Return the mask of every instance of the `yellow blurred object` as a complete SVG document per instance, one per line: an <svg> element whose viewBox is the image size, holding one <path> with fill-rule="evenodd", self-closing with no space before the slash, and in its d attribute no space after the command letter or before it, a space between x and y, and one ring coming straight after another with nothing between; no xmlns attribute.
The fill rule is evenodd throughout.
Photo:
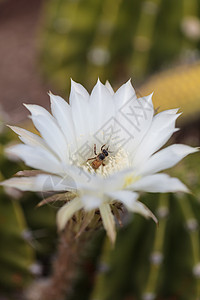
<svg viewBox="0 0 200 300"><path fill-rule="evenodd" d="M162 111L166 109L176 108L180 108L180 111L184 113L183 117L187 118L192 115L196 115L200 114L200 62L193 64L184 66L176 67L172 69L158 73L152 76L141 86L139 90L142 95L147 95L154 92L154 96L153 96L155 108L159 106L159 111Z"/></svg>

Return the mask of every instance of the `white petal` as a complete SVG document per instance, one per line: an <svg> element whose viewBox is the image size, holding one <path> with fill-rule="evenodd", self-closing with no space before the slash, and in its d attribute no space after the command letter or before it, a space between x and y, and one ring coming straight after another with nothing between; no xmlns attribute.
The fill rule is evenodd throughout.
<svg viewBox="0 0 200 300"><path fill-rule="evenodd" d="M123 190L125 191L119 191L107 194L111 197L122 202L127 208L128 209L133 212L138 213L142 215L147 218L151 217L157 224L157 220L153 213L143 204L137 200L139 196L137 193L129 191Z"/></svg>
<svg viewBox="0 0 200 300"><path fill-rule="evenodd" d="M109 192L111 192L122 189L124 185L125 179L128 175L132 175L133 174L133 170L127 169L118 172L106 178L103 178L95 173L96 174L92 174L83 170L84 169L73 166L68 166L67 169L67 173L75 180L77 185L77 189L81 189L87 191L93 191L95 196L100 197L101 199L102 194Z"/></svg>
<svg viewBox="0 0 200 300"><path fill-rule="evenodd" d="M121 171L119 171L108 177L104 179L105 183L104 185L105 187L105 192L112 192L118 190L120 190L124 188L124 182L125 182L127 177L129 177L133 175L133 170L131 169L125 169Z"/></svg>
<svg viewBox="0 0 200 300"><path fill-rule="evenodd" d="M67 143L65 138L60 129L55 123L50 121L50 119L42 116L43 115L39 115L36 117L32 116L32 119L36 127L41 134L45 141L54 153L56 153L59 158L64 162L68 162L68 156L69 158Z"/></svg>
<svg viewBox="0 0 200 300"><path fill-rule="evenodd" d="M0 183L0 185L20 189L18 190L27 191L43 192L50 191L74 191L75 189L75 185L73 180L69 177L62 178L62 177L51 175L46 174L42 174L32 177L15 177L4 181Z"/></svg>
<svg viewBox="0 0 200 300"><path fill-rule="evenodd" d="M54 152L65 162L69 161L68 160L68 149L66 140L56 121L50 113L44 109L41 109L41 107L36 105L26 105L27 109L31 112L32 116L32 120L34 124L37 129L41 134L47 144L52 150Z"/></svg>
<svg viewBox="0 0 200 300"><path fill-rule="evenodd" d="M132 175L133 171L131 170L125 170L116 173L111 176L106 177L108 178L103 178L103 177L96 174L96 173L92 174L88 172L81 168L71 165L67 167L67 173L73 178L77 185L77 189L80 190L87 191L94 196L99 197L101 198L104 193L115 191L123 188L124 184L125 177L131 173Z"/></svg>
<svg viewBox="0 0 200 300"><path fill-rule="evenodd" d="M65 100L58 96L54 95L50 93L51 106L51 110L53 115L57 121L64 135L71 150L72 152L76 146L76 141L75 130L73 121L72 117L71 108L67 102Z"/></svg>
<svg viewBox="0 0 200 300"><path fill-rule="evenodd" d="M81 167L77 167L74 165L68 165L67 168L67 173L73 178L77 185L77 189L82 189L83 187L86 189L89 187L93 188L95 190L96 185L94 184L96 177L96 175L93 176L93 175L86 171L82 168Z"/></svg>
<svg viewBox="0 0 200 300"><path fill-rule="evenodd" d="M0 183L0 185L4 186L18 189L22 191L38 191L37 187L35 185L35 177L16 177L4 181Z"/></svg>
<svg viewBox="0 0 200 300"><path fill-rule="evenodd" d="M137 193L129 191L123 190L125 191L120 191L108 194L115 199L120 200L127 208L129 210L133 212L138 213L142 215L146 218L147 218L151 217L157 224L157 220L153 213L142 203L138 201L137 200L139 196Z"/></svg>
<svg viewBox="0 0 200 300"><path fill-rule="evenodd" d="M83 202L84 208L86 210L92 210L97 208L101 205L102 201L100 198L93 196L89 195L85 195L81 197L81 201Z"/></svg>
<svg viewBox="0 0 200 300"><path fill-rule="evenodd" d="M42 175L37 175L35 178L35 185L39 192L40 191L76 191L76 185L74 181L70 176L66 175L64 177L54 176L56 175L40 174Z"/></svg>
<svg viewBox="0 0 200 300"><path fill-rule="evenodd" d="M134 89L132 85L130 80L127 81L127 82L120 87L117 91L114 96L114 99L117 110L119 110L125 105L131 101L132 101L138 98L137 97Z"/></svg>
<svg viewBox="0 0 200 300"><path fill-rule="evenodd" d="M110 205L106 203L105 203L100 206L100 212L102 219L103 224L105 229L107 232L107 234L110 239L112 243L113 244L114 244L116 239L116 235L115 224L114 217L111 211Z"/></svg>
<svg viewBox="0 0 200 300"><path fill-rule="evenodd" d="M32 115L36 116L39 115L50 116L53 121L53 118L48 111L44 108L38 105L30 104L24 104L25 107L30 111Z"/></svg>
<svg viewBox="0 0 200 300"><path fill-rule="evenodd" d="M33 133L22 128L15 126L7 126L10 128L17 134L22 142L30 146L36 146L44 148L46 148L46 146L42 138L36 134Z"/></svg>
<svg viewBox="0 0 200 300"><path fill-rule="evenodd" d="M170 109L160 112L159 115L166 114L177 114L177 113L179 110L179 108L175 108L177 109Z"/></svg>
<svg viewBox="0 0 200 300"><path fill-rule="evenodd" d="M132 155L133 155L137 148L137 147L145 135L151 125L154 112L152 101L152 94L149 96L137 99L133 99L131 98L124 103L124 105L119 108L116 115L116 118L121 127L121 132L119 132L124 139L123 146L125 145L125 149Z"/></svg>
<svg viewBox="0 0 200 300"><path fill-rule="evenodd" d="M130 112L129 116L127 111L127 117L131 122L131 126L128 127L132 138L126 148L131 155L133 155L135 151L136 151L138 146L151 126L154 113L154 109L153 105L152 100L153 93L149 95L139 99L135 100L129 105Z"/></svg>
<svg viewBox="0 0 200 300"><path fill-rule="evenodd" d="M76 134L76 138L79 146L85 143L89 134L90 129L90 125L89 120L90 120L89 105L89 94L85 91L84 93L84 89L82 92L83 87L73 81L71 81L71 87L70 100L72 115L74 125ZM82 88L79 87L81 86Z"/></svg>
<svg viewBox="0 0 200 300"><path fill-rule="evenodd" d="M162 150L161 150L149 158L141 167L138 172L139 175L146 175L156 173L161 171L165 169L173 167L175 165L186 156L189 154L199 151L198 148L194 148L186 145L178 144L174 144Z"/></svg>
<svg viewBox="0 0 200 300"><path fill-rule="evenodd" d="M82 209L83 205L80 199L81 198L75 198L67 203L60 209L59 210L57 214L57 225L59 230L63 230L64 229L66 224L69 220L74 214L75 213L81 209Z"/></svg>
<svg viewBox="0 0 200 300"><path fill-rule="evenodd" d="M32 147L27 145L19 144L21 145L16 145L8 148L6 149L6 153L10 155L16 156L23 160L27 166L28 166L32 167L36 169L43 170L43 171L55 174L62 174L63 172L63 167L62 165L54 155L47 150L40 148L36 147Z"/></svg>
<svg viewBox="0 0 200 300"><path fill-rule="evenodd" d="M132 209L129 209L132 211L136 213L138 213L145 217L146 218L152 218L156 224L157 222L158 224L158 221L154 214L142 203L138 201L135 201L134 205L133 205Z"/></svg>
<svg viewBox="0 0 200 300"><path fill-rule="evenodd" d="M108 142L108 140L110 137L110 132L108 133L106 129L108 128L110 129L113 124L115 112L115 108L113 98L112 96L106 87L98 80L97 84L95 86L92 91L89 102L90 107L91 111L90 115L91 121L91 135L94 136L97 141L97 145L98 147Z"/></svg>
<svg viewBox="0 0 200 300"><path fill-rule="evenodd" d="M145 161L155 152L161 148L169 139L174 132L176 131L175 126L175 122L178 117L180 114L174 115L176 114L167 114L159 113L154 117L151 125L149 129L138 147L133 159L133 165L136 167L140 166Z"/></svg>
<svg viewBox="0 0 200 300"><path fill-rule="evenodd" d="M136 191L155 192L165 193L166 192L189 192L188 189L179 179L170 177L166 174L156 174L152 175L146 176L137 181L126 188Z"/></svg>
<svg viewBox="0 0 200 300"><path fill-rule="evenodd" d="M115 200L117 200L121 202L127 206L127 208L132 209L134 205L134 202L138 199L139 195L136 193L131 191L121 190L122 191L110 192L112 193L107 193L107 195Z"/></svg>
<svg viewBox="0 0 200 300"><path fill-rule="evenodd" d="M112 96L114 95L114 91L109 81L107 80L105 84L106 87Z"/></svg>
<svg viewBox="0 0 200 300"><path fill-rule="evenodd" d="M71 89L72 89L81 96L87 100L89 98L89 94L85 88L80 84L76 82L71 79ZM70 98L69 100L71 105L72 105L73 99L74 98Z"/></svg>

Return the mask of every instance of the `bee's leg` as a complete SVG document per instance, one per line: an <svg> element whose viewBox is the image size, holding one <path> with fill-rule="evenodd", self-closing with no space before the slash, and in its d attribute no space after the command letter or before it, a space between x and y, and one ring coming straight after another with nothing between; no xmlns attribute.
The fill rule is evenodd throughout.
<svg viewBox="0 0 200 300"><path fill-rule="evenodd" d="M109 153L113 153L114 151L107 150L109 149L109 145L106 149L108 152Z"/></svg>
<svg viewBox="0 0 200 300"><path fill-rule="evenodd" d="M94 154L97 155L96 150L96 144L94 144Z"/></svg>
<svg viewBox="0 0 200 300"><path fill-rule="evenodd" d="M104 144L103 146L102 144L101 151L102 151L104 147L106 144Z"/></svg>
<svg viewBox="0 0 200 300"><path fill-rule="evenodd" d="M96 157L91 158L87 159L87 161L96 159Z"/></svg>

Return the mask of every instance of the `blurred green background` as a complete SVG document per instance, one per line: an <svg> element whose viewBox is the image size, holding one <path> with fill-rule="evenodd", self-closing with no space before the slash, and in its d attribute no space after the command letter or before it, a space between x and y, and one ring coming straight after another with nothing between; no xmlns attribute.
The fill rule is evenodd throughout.
<svg viewBox="0 0 200 300"><path fill-rule="evenodd" d="M183 114L178 124L182 128L173 138L172 142L181 142L196 146L200 145L200 0L94 0L17 0L0 0L0 105L0 179L8 178L16 172L25 168L21 162L9 161L3 152L6 146L16 141L16 137L5 127L6 123L32 128L22 103L37 103L49 108L47 92L49 89L67 99L70 88L70 77L81 83L90 91L98 77L104 82L108 79L115 89L130 78L139 96L154 92L154 104L161 111L165 109L179 107ZM155 213L159 219L159 227L139 216L125 215L124 220L124 227L118 230L117 242L114 251L110 246L102 230L83 254L70 300L133 300L137 299L150 300L156 299L177 300L185 300L200 299L200 238L199 234L200 210L200 158L198 153L187 158L170 172L181 179L192 191L192 195L143 195L142 199ZM0 193L0 299L37 300L37 290L43 285L51 272L51 265L56 252L57 238L55 223L56 204L36 209L36 205L41 198L41 194L26 193L22 194L16 191L1 188Z"/></svg>

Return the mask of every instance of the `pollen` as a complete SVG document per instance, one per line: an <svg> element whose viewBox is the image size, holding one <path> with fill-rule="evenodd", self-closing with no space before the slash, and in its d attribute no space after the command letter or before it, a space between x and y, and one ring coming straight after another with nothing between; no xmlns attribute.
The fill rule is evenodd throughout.
<svg viewBox="0 0 200 300"><path fill-rule="evenodd" d="M135 181L134 178L134 176L130 175L129 175L125 177L124 188L125 188L130 185Z"/></svg>
<svg viewBox="0 0 200 300"><path fill-rule="evenodd" d="M140 176L134 176L134 174L129 174L131 175L126 176L124 182L123 188L127 188L126 187L131 185L133 183L140 179Z"/></svg>

